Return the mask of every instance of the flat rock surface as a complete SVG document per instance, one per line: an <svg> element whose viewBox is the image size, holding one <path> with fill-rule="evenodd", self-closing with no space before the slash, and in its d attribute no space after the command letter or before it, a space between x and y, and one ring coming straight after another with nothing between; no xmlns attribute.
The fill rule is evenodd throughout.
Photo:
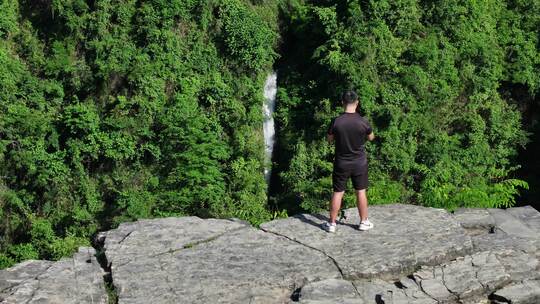
<svg viewBox="0 0 540 304"><path fill-rule="evenodd" d="M111 277L114 288L111 292L120 303L294 303L323 304L412 303L416 304L453 303L540 303L540 213L531 207L500 209L459 209L454 212L411 205L394 204L369 207L369 217L375 226L369 231L358 231L359 216L356 209L345 209L346 217L338 223L336 234L327 233L319 226L327 220L326 214L302 214L265 223L259 229L237 219L203 219L196 217L145 219L122 224L116 229L100 233L97 239L104 253L101 267L96 261L94 249L81 247L73 258L56 261L27 261L0 271L0 303L108 303L103 274Z"/></svg>
<svg viewBox="0 0 540 304"><path fill-rule="evenodd" d="M491 214L490 214L488 210L480 208L460 208L453 213L454 217L460 224L463 228L467 229L476 234L482 234L490 231L495 228L495 221Z"/></svg>
<svg viewBox="0 0 540 304"><path fill-rule="evenodd" d="M333 302L338 303L364 303L357 290L355 285L350 281L342 279L326 279L318 281L307 283L301 290L301 294L300 292L298 302L312 304Z"/></svg>
<svg viewBox="0 0 540 304"><path fill-rule="evenodd" d="M487 209L496 222L495 227L508 235L531 238L534 239L538 238L538 227L533 226L529 224L529 218L516 216L518 212L512 212L512 209L507 210L497 209Z"/></svg>
<svg viewBox="0 0 540 304"><path fill-rule="evenodd" d="M176 303L180 300L184 303L282 303L288 301L292 292L307 282L340 277L339 271L333 261L324 254L314 250L309 250L304 246L277 235L264 232L255 228L227 220L200 220L199 226L193 223L193 218L176 219L177 230L169 232L166 237L149 237L140 231L147 229L145 224L137 224L140 229L130 233L131 242L146 245L139 248L138 258L127 261L121 257L132 252L130 246L118 246L118 242L109 242L105 239L106 255L112 257L112 276L119 298L119 303ZM174 241L174 250L156 250L163 242L163 238ZM110 234L116 237L116 232L111 230ZM160 230L154 221L153 228ZM121 261L119 265L114 265L115 261ZM186 246L186 241L193 245Z"/></svg>
<svg viewBox="0 0 540 304"><path fill-rule="evenodd" d="M196 216L177 218L173 217L154 219L142 219L137 221L124 223L120 224L118 228L101 233L98 237L107 250L107 259L113 269L119 266L141 258L149 258L166 252L170 252L182 249L187 246L191 246L199 242L208 241L227 232L237 229L246 227L247 224L242 222L229 220L209 219L204 220Z"/></svg>
<svg viewBox="0 0 540 304"><path fill-rule="evenodd" d="M104 272L95 257L95 249L86 247L80 247L78 252L71 258L64 258L56 262L31 260L23 262L7 269L0 270L0 303L69 303L78 304L93 303L105 304L108 300L103 279Z"/></svg>
<svg viewBox="0 0 540 304"><path fill-rule="evenodd" d="M540 303L540 280L525 280L504 287L493 294L492 298L495 303L501 303L524 304L536 304Z"/></svg>
<svg viewBox="0 0 540 304"><path fill-rule="evenodd" d="M326 216L304 214L262 224L261 228L266 231L285 236L290 239L320 250L333 257L340 266L346 279L373 278L396 278L405 273L410 273L420 265L436 265L441 263L472 252L472 241L452 215L443 209L427 208L410 205L396 204L370 207L369 220L374 223L374 229L364 232L357 229L359 218L356 208L346 210L346 219L338 223L336 234L321 233L320 225L326 220Z"/></svg>

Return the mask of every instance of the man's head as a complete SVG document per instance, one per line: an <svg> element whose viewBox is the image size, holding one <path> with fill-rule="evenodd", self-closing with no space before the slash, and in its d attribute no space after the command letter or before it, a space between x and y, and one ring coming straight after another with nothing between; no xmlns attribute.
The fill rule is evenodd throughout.
<svg viewBox="0 0 540 304"><path fill-rule="evenodd" d="M342 97L342 102L344 106L353 105L357 104L358 100L358 96L355 91L350 90L346 90L348 91L343 92Z"/></svg>

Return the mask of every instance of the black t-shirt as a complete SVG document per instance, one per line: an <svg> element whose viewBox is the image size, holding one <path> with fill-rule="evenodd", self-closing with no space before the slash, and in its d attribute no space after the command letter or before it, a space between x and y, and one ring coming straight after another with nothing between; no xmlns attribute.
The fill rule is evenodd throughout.
<svg viewBox="0 0 540 304"><path fill-rule="evenodd" d="M368 121L358 113L351 113L343 112L342 114L332 120L328 128L327 134L334 134L335 148L335 161L353 161L360 160L364 163L366 160L366 155L364 145L368 134L372 133L372 128Z"/></svg>

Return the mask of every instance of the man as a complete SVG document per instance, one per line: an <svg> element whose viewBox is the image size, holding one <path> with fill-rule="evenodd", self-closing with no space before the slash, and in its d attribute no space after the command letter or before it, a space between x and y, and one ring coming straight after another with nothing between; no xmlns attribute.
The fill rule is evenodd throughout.
<svg viewBox="0 0 540 304"><path fill-rule="evenodd" d="M342 96L342 100L344 111L341 115L333 119L329 126L327 133L327 138L328 142L335 141L335 153L332 177L333 188L333 192L330 205L330 217L329 221L323 224L323 229L329 232L336 232L336 218L339 211L347 180L351 177L353 186L356 192L357 203L360 219L359 230L370 230L374 225L368 220L368 215L366 190L368 186L368 164L364 146L366 139L370 141L374 139L372 128L367 120L355 111L359 103L357 94L353 91L345 91Z"/></svg>

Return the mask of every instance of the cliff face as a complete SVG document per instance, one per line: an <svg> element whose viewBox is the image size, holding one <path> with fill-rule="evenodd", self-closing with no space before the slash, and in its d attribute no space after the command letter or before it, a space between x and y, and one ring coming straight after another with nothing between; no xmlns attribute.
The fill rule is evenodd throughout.
<svg viewBox="0 0 540 304"><path fill-rule="evenodd" d="M101 233L98 238L101 264L100 268L93 248L83 248L72 258L55 262L43 261L27 261L0 272L0 295L3 303L106 303L108 296L121 303L434 303L540 303L540 213L529 206L506 209L463 209L450 214L446 210L396 204L370 207L370 219L375 225L374 229L365 232L357 231L358 217L356 209L348 209L335 234L329 234L319 228L327 216L305 214L264 223L260 230L235 219L202 219L195 217L148 219L122 224L116 229ZM104 281L109 274L114 288L107 293Z"/></svg>

